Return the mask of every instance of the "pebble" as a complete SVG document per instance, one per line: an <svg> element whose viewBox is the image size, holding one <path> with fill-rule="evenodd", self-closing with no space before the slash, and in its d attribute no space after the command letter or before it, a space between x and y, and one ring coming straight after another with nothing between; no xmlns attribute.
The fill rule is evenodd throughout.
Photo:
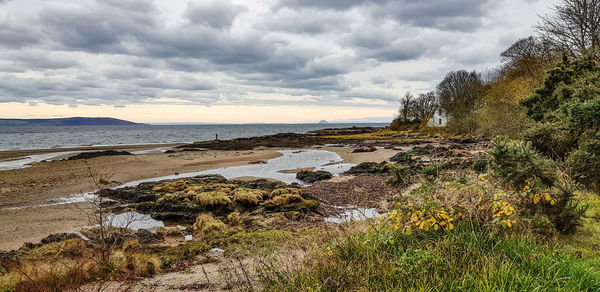
<svg viewBox="0 0 600 292"><path fill-rule="evenodd" d="M213 258L218 257L224 256L223 255L225 251L223 249L217 248L213 248L209 251L208 256Z"/></svg>

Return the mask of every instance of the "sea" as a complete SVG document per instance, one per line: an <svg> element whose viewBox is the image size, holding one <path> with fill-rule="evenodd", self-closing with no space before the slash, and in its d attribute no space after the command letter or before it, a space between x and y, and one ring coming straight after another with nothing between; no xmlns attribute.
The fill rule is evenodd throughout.
<svg viewBox="0 0 600 292"><path fill-rule="evenodd" d="M326 124L239 124L217 125L145 125L123 126L56 126L24 127L20 126L0 127L0 151L79 147L88 146L103 146L153 144L184 143L213 140L217 134L220 140L277 134L282 133L304 133L314 130L329 128L374 127L385 127L387 123L328 123Z"/></svg>

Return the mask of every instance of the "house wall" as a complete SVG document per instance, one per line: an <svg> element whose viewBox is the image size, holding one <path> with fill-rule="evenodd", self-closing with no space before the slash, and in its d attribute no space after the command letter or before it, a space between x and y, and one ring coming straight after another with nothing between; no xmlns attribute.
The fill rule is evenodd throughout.
<svg viewBox="0 0 600 292"><path fill-rule="evenodd" d="M446 114L443 110L439 109L440 110L436 110L436 111L431 119L429 119L428 124L429 127L442 127L446 126L448 119L447 115Z"/></svg>

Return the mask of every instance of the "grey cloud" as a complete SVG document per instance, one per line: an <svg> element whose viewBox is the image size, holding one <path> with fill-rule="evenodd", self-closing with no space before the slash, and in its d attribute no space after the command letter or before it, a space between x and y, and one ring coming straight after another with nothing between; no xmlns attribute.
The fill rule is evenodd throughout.
<svg viewBox="0 0 600 292"><path fill-rule="evenodd" d="M343 13L335 11L310 11L310 17L307 17L306 13L307 12L285 8L278 11L270 17L263 20L263 21L258 27L273 31L279 31L297 34L302 34L315 35L327 33L330 34L347 29L351 23L351 19Z"/></svg>
<svg viewBox="0 0 600 292"><path fill-rule="evenodd" d="M211 1L199 1L189 2L186 10L184 14L192 23L206 25L218 29L229 28L232 24L238 14L247 10L246 6L234 5L226 1L213 0Z"/></svg>
<svg viewBox="0 0 600 292"><path fill-rule="evenodd" d="M368 4L377 4L386 2L388 0L329 0L325 1L321 0L280 0L278 7L314 8L329 9L342 10L346 10L358 6Z"/></svg>
<svg viewBox="0 0 600 292"><path fill-rule="evenodd" d="M7 20L0 20L0 46L11 48L20 48L33 45L39 43L40 35L38 31L32 29L24 23L12 23Z"/></svg>
<svg viewBox="0 0 600 292"><path fill-rule="evenodd" d="M205 104L252 103L246 96L260 93L287 94L304 99L310 104L351 104L350 100L356 98L377 100L392 104L397 98L392 92L396 86L418 86L439 81L440 75L436 70L399 74L405 61L424 60L443 71L465 66L479 66L498 54L494 49L498 44L476 44L482 20L490 10L491 0L434 0L430 1L388 0L281 0L267 11L253 11L254 6L236 6L227 1L189 1L177 19L166 19L163 11L155 6L158 2L143 0L99 0L66 5L61 2L45 1L37 13L21 12L15 17L0 18L0 101L52 102L58 104L98 104L123 105L147 102L161 97L174 98ZM394 73L389 73L391 63L398 63ZM2 7L10 9L15 2ZM35 74L16 74L29 71Z"/></svg>
<svg viewBox="0 0 600 292"><path fill-rule="evenodd" d="M387 17L395 20L400 23L407 24L419 27L434 28L442 30L459 31L473 31L481 27L483 17L490 11L488 6L494 2L490 0L439 0L423 1L401 0L399 1L389 1L383 5L373 7L373 14L377 17Z"/></svg>

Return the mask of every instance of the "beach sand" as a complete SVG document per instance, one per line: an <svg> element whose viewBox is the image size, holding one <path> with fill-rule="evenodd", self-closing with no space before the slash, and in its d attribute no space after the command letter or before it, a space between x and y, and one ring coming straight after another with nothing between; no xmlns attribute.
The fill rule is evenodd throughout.
<svg viewBox="0 0 600 292"><path fill-rule="evenodd" d="M4 223L0 225L0 250L8 250L17 248L27 241L36 242L49 234L61 232L74 232L85 226L89 226L87 215L81 210L86 208L86 204L76 204L46 207L32 207L46 202L50 199L97 190L94 185L90 171L97 180L107 181L110 187L119 185L126 182L147 178L233 166L245 165L255 161L264 161L281 156L277 149L266 149L264 150L229 151L211 150L192 152L164 153L121 156L106 156L88 160L60 161L46 162L22 169L0 171L0 222ZM311 149L318 149L336 152L348 163L358 163L368 161L380 162L386 160L398 151L383 149L367 153L352 153L353 148L335 147L311 147ZM38 154L30 151L27 155ZM144 149L141 146L132 149ZM75 151L83 149L71 149Z"/></svg>

